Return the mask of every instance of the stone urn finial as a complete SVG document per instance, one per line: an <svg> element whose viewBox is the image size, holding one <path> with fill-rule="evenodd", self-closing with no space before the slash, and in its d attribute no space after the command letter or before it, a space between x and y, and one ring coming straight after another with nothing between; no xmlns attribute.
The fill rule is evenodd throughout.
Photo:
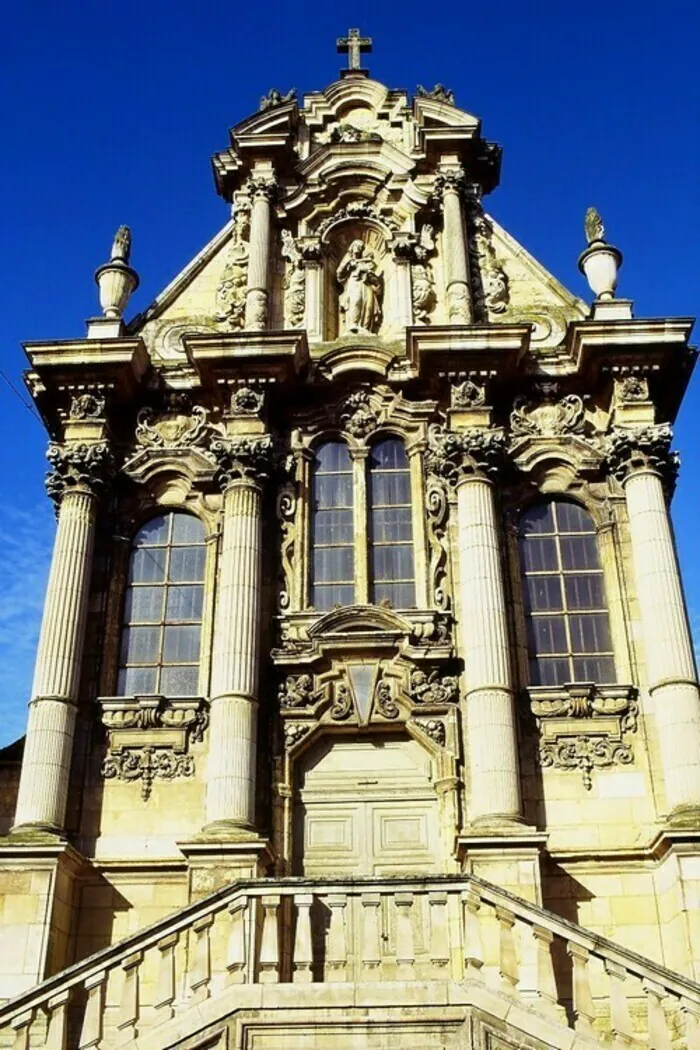
<svg viewBox="0 0 700 1050"><path fill-rule="evenodd" d="M623 259L622 253L615 247L607 243L604 238L604 227L602 219L596 208L588 207L585 217L584 224L588 246L579 257L578 267L585 276L598 301L612 300L617 286L617 275Z"/></svg>
<svg viewBox="0 0 700 1050"><path fill-rule="evenodd" d="M139 275L129 265L131 249L131 232L128 226L122 225L118 229L114 238L109 262L99 267L95 273L95 279L99 289L100 304L105 317L113 319L121 318L129 298L139 285Z"/></svg>

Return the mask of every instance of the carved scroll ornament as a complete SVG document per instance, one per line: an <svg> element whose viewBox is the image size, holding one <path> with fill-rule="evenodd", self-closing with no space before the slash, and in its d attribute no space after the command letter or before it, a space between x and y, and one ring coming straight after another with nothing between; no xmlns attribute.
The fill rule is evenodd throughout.
<svg viewBox="0 0 700 1050"><path fill-rule="evenodd" d="M364 437L378 426L378 416L371 404L369 393L363 390L359 390L349 395L343 403L338 417L341 427L347 432L356 437Z"/></svg>
<svg viewBox="0 0 700 1050"><path fill-rule="evenodd" d="M558 400L553 392L548 389L543 392L543 400L521 396L515 399L510 417L511 432L516 435L556 436L569 433L582 433L584 428L585 414L582 398L577 395L567 395Z"/></svg>
<svg viewBox="0 0 700 1050"><path fill-rule="evenodd" d="M144 407L138 412L135 433L136 443L144 448L161 450L181 448L204 447L211 436L211 429L208 423L208 410L202 406L196 405L190 408L189 399L184 395L176 395L171 400L169 410L160 414L150 407Z"/></svg>
<svg viewBox="0 0 700 1050"><path fill-rule="evenodd" d="M410 674L409 691L410 699L416 704L439 705L458 702L458 680L456 676L446 675L441 676L439 671L426 672L421 669L416 669Z"/></svg>

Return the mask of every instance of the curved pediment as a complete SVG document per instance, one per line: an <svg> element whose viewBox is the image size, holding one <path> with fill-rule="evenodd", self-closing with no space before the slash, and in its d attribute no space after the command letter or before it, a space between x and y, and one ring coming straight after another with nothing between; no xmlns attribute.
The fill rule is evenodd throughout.
<svg viewBox="0 0 700 1050"><path fill-rule="evenodd" d="M392 610L376 606L354 605L332 610L319 618L308 630L309 638L319 638L329 634L360 632L385 632L409 635L413 629L411 624Z"/></svg>

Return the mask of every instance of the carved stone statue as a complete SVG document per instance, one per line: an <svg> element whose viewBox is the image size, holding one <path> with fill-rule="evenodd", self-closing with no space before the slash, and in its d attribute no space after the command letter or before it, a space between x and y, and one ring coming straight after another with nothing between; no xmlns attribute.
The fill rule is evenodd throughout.
<svg viewBox="0 0 700 1050"><path fill-rule="evenodd" d="M239 329L243 327L245 310L245 299L249 250L248 242L250 231L250 205L246 201L237 206L234 217L234 227L223 272L216 292L217 320L224 323L231 329Z"/></svg>
<svg viewBox="0 0 700 1050"><path fill-rule="evenodd" d="M281 255L290 262L285 278L284 286L285 292L285 318L290 327L295 328L299 327L303 324L305 312L305 285L306 281L302 256L300 251L289 230L283 229L281 234L282 240Z"/></svg>
<svg viewBox="0 0 700 1050"><path fill-rule="evenodd" d="M437 83L434 88L429 90L421 85L418 85L416 93L418 97L433 99L437 101L451 105L455 105L455 96L453 91L447 88L442 83Z"/></svg>
<svg viewBox="0 0 700 1050"><path fill-rule="evenodd" d="M279 106L296 99L296 89L292 88L286 94L282 94L278 89L271 89L267 95L261 97L260 101L259 110L264 111Z"/></svg>
<svg viewBox="0 0 700 1050"><path fill-rule="evenodd" d="M367 248L362 240L356 239L350 245L338 268L337 279L344 288L340 298L340 309L345 315L346 332L354 332L377 333L381 322L381 278L377 271L377 265L372 252Z"/></svg>
<svg viewBox="0 0 700 1050"><path fill-rule="evenodd" d="M128 265L130 260L132 236L130 228L125 225L121 225L116 232L113 243L111 252L110 261L117 260L121 260Z"/></svg>
<svg viewBox="0 0 700 1050"><path fill-rule="evenodd" d="M434 287L435 283L430 263L417 263L412 268L412 298L414 321L421 324L427 324L436 299Z"/></svg>
<svg viewBox="0 0 700 1050"><path fill-rule="evenodd" d="M585 232L588 244L596 242L604 241L604 233L605 231L603 222L599 212L593 207L589 207L586 212L584 222Z"/></svg>

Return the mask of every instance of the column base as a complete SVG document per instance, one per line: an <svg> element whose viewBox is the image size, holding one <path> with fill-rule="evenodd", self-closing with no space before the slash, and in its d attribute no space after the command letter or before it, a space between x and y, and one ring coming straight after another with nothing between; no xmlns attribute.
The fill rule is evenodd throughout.
<svg viewBox="0 0 700 1050"><path fill-rule="evenodd" d="M270 842L252 831L246 833L241 827L223 828L218 824L205 829L194 839L177 844L187 860L189 875L189 900L199 899L226 885L240 881L269 877L274 864L275 855Z"/></svg>
<svg viewBox="0 0 700 1050"><path fill-rule="evenodd" d="M456 838L456 855L463 872L477 876L524 899L541 906L542 902L541 857L546 845L548 835L524 824L502 822L503 824L473 825L466 829Z"/></svg>
<svg viewBox="0 0 700 1050"><path fill-rule="evenodd" d="M683 829L696 830L700 831L700 807L690 805L679 807L671 812L667 818L668 826L673 829Z"/></svg>

